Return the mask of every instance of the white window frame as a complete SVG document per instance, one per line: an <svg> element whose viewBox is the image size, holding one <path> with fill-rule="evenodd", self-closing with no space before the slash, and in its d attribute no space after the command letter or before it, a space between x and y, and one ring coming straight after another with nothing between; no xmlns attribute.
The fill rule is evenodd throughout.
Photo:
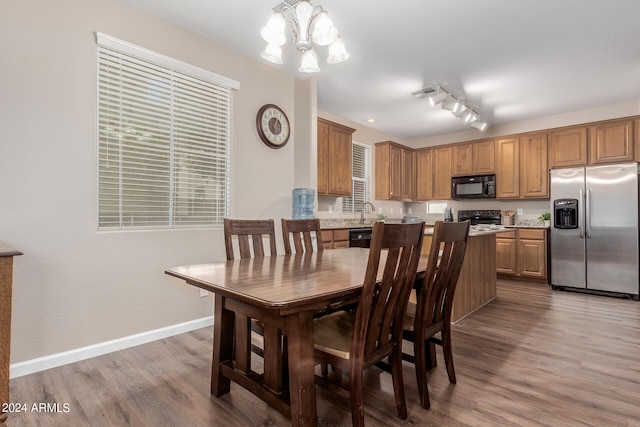
<svg viewBox="0 0 640 427"><path fill-rule="evenodd" d="M342 212L353 213L360 212L363 204L370 201L371 181L371 155L372 150L370 145L352 141L352 197L342 197ZM364 149L364 157L362 160L365 164L363 169L364 173L364 176L356 176L356 169L354 165L357 160L354 151L355 147L360 147ZM361 201L358 200L358 189L364 187Z"/></svg>
<svg viewBox="0 0 640 427"><path fill-rule="evenodd" d="M98 230L158 229L198 227L220 227L230 210L230 164L233 90L239 90L239 83L228 78L100 33L96 33L98 52L97 160L98 176ZM150 93L161 93L161 101L150 102ZM113 109L114 105L123 105L130 108ZM127 168L127 160L136 162ZM129 79L137 79L134 87ZM162 78L162 94L159 82ZM136 192L131 188L143 188Z"/></svg>

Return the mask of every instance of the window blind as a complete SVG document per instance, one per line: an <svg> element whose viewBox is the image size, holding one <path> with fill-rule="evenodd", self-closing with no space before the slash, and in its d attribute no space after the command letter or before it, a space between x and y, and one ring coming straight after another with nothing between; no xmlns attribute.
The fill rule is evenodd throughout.
<svg viewBox="0 0 640 427"><path fill-rule="evenodd" d="M343 197L342 204L343 212L360 212L365 202L369 201L370 173L370 149L368 145L358 143L354 141L352 144L352 197Z"/></svg>
<svg viewBox="0 0 640 427"><path fill-rule="evenodd" d="M155 228L221 225L228 213L230 187L229 152L232 111L232 95L231 88L198 76L187 74L164 64L164 57L158 55L158 62L149 62L149 51L144 51L147 57L143 59L124 52L130 45L120 49L109 39L101 45L99 36L98 58L98 226L103 229L126 228Z"/></svg>

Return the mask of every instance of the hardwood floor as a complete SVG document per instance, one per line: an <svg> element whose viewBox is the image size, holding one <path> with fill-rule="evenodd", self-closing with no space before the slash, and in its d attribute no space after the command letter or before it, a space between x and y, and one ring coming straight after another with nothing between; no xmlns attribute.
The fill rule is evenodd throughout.
<svg viewBox="0 0 640 427"><path fill-rule="evenodd" d="M365 376L365 422L372 426L404 425L421 426L640 426L640 303L628 300L551 290L545 285L498 280L498 299L453 326L453 344L457 384L449 384L441 354L438 349L439 366L428 374L432 409L421 409L416 387L413 367L405 362L404 370L409 420L403 421L397 418L390 375L372 367ZM11 380L11 403L27 403L27 412L10 413L7 426L285 426L288 420L239 386L233 385L230 393L219 399L209 396L212 327L196 331L88 360ZM319 426L351 426L348 399L317 387ZM33 403L59 403L58 412L32 412Z"/></svg>

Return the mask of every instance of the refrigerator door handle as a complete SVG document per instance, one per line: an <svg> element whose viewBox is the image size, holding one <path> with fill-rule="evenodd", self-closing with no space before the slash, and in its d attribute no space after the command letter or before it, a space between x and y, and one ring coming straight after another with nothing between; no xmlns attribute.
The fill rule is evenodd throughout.
<svg viewBox="0 0 640 427"><path fill-rule="evenodd" d="M582 212L584 212L584 193L582 189L580 189L579 192L578 207L578 211L579 215L577 219L578 221L580 238L584 240L585 234L585 227L584 220L580 217L582 216Z"/></svg>
<svg viewBox="0 0 640 427"><path fill-rule="evenodd" d="M585 218L585 222L586 238L589 239L591 238L591 214L590 209L591 201L590 203L591 197L591 191L590 189L586 189Z"/></svg>

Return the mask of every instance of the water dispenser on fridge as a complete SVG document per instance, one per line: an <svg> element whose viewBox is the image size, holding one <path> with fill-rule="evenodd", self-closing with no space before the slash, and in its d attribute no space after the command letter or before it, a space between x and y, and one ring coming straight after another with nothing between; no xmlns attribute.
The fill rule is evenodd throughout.
<svg viewBox="0 0 640 427"><path fill-rule="evenodd" d="M554 212L553 216L554 220L554 227L558 229L573 229L578 228L578 199L558 199L554 201Z"/></svg>

